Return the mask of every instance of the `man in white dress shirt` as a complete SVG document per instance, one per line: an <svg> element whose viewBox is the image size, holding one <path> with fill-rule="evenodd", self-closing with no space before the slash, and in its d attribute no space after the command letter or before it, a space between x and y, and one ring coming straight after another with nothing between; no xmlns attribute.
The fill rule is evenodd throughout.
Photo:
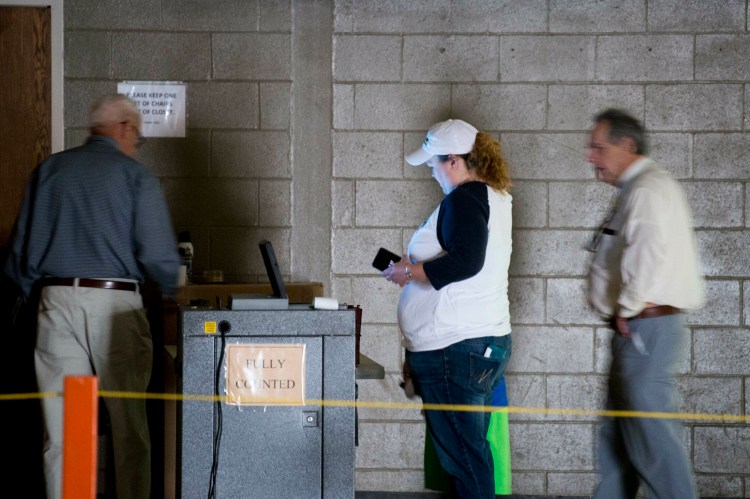
<svg viewBox="0 0 750 499"><path fill-rule="evenodd" d="M678 368L689 348L690 336L684 321L684 312L702 306L703 288L690 213L684 192L670 174L647 157L645 129L635 118L620 110L608 109L595 117L587 152L587 161L593 165L598 179L617 187L620 191L614 208L594 237L590 249L595 252L589 275L589 300L596 311L609 321L614 332L607 409L653 412L675 412L680 408L676 378ZM649 497L687 499L698 497L692 468L681 438L679 422L674 419L659 419L647 417L604 418L599 444L598 461L600 480L594 497L598 499L634 498L641 484Z"/></svg>

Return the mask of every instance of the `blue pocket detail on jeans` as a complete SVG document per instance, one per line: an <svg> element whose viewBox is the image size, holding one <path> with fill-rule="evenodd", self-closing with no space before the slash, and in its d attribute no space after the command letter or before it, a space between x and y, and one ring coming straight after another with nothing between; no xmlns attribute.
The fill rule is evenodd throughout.
<svg viewBox="0 0 750 499"><path fill-rule="evenodd" d="M479 395L490 395L503 373L507 361L505 358L497 359L499 358L484 357L475 353L470 353L469 377L467 389Z"/></svg>

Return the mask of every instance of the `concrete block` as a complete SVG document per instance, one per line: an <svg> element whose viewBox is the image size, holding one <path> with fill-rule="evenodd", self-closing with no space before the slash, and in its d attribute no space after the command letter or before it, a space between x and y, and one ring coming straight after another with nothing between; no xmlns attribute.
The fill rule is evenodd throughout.
<svg viewBox="0 0 750 499"><path fill-rule="evenodd" d="M517 410L509 414L509 418L510 422L533 421L544 420L543 412L546 407L546 388L545 377L542 375L536 375L514 374L506 372L505 376L506 382L506 388L509 407L513 407Z"/></svg>
<svg viewBox="0 0 750 499"><path fill-rule="evenodd" d="M595 329L594 342L595 372L608 374L610 369L611 361L611 340L614 332L607 326L604 325Z"/></svg>
<svg viewBox="0 0 750 499"><path fill-rule="evenodd" d="M513 352L507 370L515 374L525 373L591 373L593 368L593 333L591 328L575 327L542 327L520 326L513 330Z"/></svg>
<svg viewBox="0 0 750 499"><path fill-rule="evenodd" d="M333 176L337 178L348 177L357 179L376 178L401 178L403 170L403 134L394 132L333 132Z"/></svg>
<svg viewBox="0 0 750 499"><path fill-rule="evenodd" d="M423 460L425 426L423 422L405 423L378 423L360 422L358 431L359 443L356 462L356 468L396 469L411 468L421 468Z"/></svg>
<svg viewBox="0 0 750 499"><path fill-rule="evenodd" d="M740 282L735 280L709 280L705 281L705 294L706 298L705 303L700 309L692 311L686 316L688 324L692 325L711 326L739 326L741 317Z"/></svg>
<svg viewBox="0 0 750 499"><path fill-rule="evenodd" d="M261 31L271 31L292 32L292 4L291 0L277 0L272 2L260 2L260 19L259 23Z"/></svg>
<svg viewBox="0 0 750 499"><path fill-rule="evenodd" d="M334 81L401 81L402 40L400 36L352 35L338 35L333 38L333 75Z"/></svg>
<svg viewBox="0 0 750 499"><path fill-rule="evenodd" d="M291 226L291 180L260 180L258 187L259 219L259 225L268 227L277 226Z"/></svg>
<svg viewBox="0 0 750 499"><path fill-rule="evenodd" d="M290 246L291 229L285 228L226 227L228 228L215 228L211 230L211 268L224 269L225 279L229 275L235 275L239 276L254 275L259 277L261 281L267 282L266 274L262 259L258 249L258 242L263 239L267 239L273 242L275 252L283 275L288 281L291 270L291 255ZM252 282L245 280L240 280L236 282Z"/></svg>
<svg viewBox="0 0 750 499"><path fill-rule="evenodd" d="M115 81L93 80L77 80L67 79L65 83L64 102L64 121L67 128L77 127L86 128L85 135L88 136L88 112L91 105L95 100L105 94L113 93L117 93L117 85ZM80 145L84 141L77 141L74 145Z"/></svg>
<svg viewBox="0 0 750 499"><path fill-rule="evenodd" d="M694 155L695 178L718 179L731 179L744 180L750 177L750 133L710 133L702 134L695 134Z"/></svg>
<svg viewBox="0 0 750 499"><path fill-rule="evenodd" d="M743 183L737 182L682 182L692 212L694 226L704 228L727 228L743 226L743 208L744 194Z"/></svg>
<svg viewBox="0 0 750 499"><path fill-rule="evenodd" d="M248 179L220 179L188 178L186 179L162 179L162 187L168 203L173 223L177 225L206 226L213 227L234 226L238 227L251 226L256 226L258 222L258 202L257 181Z"/></svg>
<svg viewBox="0 0 750 499"><path fill-rule="evenodd" d="M403 77L405 81L432 81L436 82L453 81L496 81L498 74L498 46L497 37L491 36L405 36L403 52Z"/></svg>
<svg viewBox="0 0 750 499"><path fill-rule="evenodd" d="M593 425L582 424L517 423L510 426L510 440L512 444L512 458L513 468L518 470L573 471L593 471Z"/></svg>
<svg viewBox="0 0 750 499"><path fill-rule="evenodd" d="M341 227L349 227L353 226L354 220L354 198L355 200L354 187L355 183L352 181L344 181L334 180L332 183L332 219L334 228Z"/></svg>
<svg viewBox="0 0 750 499"><path fill-rule="evenodd" d="M213 33L211 38L212 48L213 77L217 79L281 80L291 80L291 34L222 33Z"/></svg>
<svg viewBox="0 0 750 499"><path fill-rule="evenodd" d="M355 86L354 105L354 128L377 130L428 130L434 123L448 119L450 107L450 89L448 84L359 84Z"/></svg>
<svg viewBox="0 0 750 499"><path fill-rule="evenodd" d="M547 420L568 421L585 421L598 422L596 411L600 411L605 407L608 377L599 375L590 375L584 376L576 375L559 376L551 375L547 377L547 395L546 408L560 410L560 414L551 413L547 416Z"/></svg>
<svg viewBox="0 0 750 499"><path fill-rule="evenodd" d="M340 0L334 3L333 17L334 29L335 33L344 32L346 33L355 31L357 8L358 6L356 0Z"/></svg>
<svg viewBox="0 0 750 499"><path fill-rule="evenodd" d="M546 118L546 90L544 86L538 85L484 85L458 84L453 87L451 103L451 108L453 116L469 122L482 131L492 130L537 130L544 127Z"/></svg>
<svg viewBox="0 0 750 499"><path fill-rule="evenodd" d="M580 0L573 2L562 0L552 0L550 4L549 21L549 31L554 33L607 32L639 32L645 30L645 2L633 0L624 1L618 0Z"/></svg>
<svg viewBox="0 0 750 499"><path fill-rule="evenodd" d="M166 30L183 31L257 31L258 21L258 5L254 2L248 2L244 0L223 0L219 3L208 3L201 0L163 0L161 10L162 28Z"/></svg>
<svg viewBox="0 0 750 499"><path fill-rule="evenodd" d="M694 459L694 467L696 472L726 473L746 474L748 470L748 456L750 456L750 427L745 426L741 427L694 427L695 442Z"/></svg>
<svg viewBox="0 0 750 499"><path fill-rule="evenodd" d="M209 132L204 130L195 130L187 129L185 138L164 138L150 137L139 152L137 159L152 168L159 177L209 177L210 151L210 145Z"/></svg>
<svg viewBox="0 0 750 499"><path fill-rule="evenodd" d="M549 184L549 217L550 227L569 228L598 228L611 211L617 196L617 190L602 182L553 182Z"/></svg>
<svg viewBox="0 0 750 499"><path fill-rule="evenodd" d="M744 34L734 35L698 35L695 39L696 50L695 65L695 78L699 80L750 80L750 68L747 63L750 58L750 35Z"/></svg>
<svg viewBox="0 0 750 499"><path fill-rule="evenodd" d="M743 0L727 0L719 2L708 2L701 0L665 0L657 2L649 2L648 9L648 31L657 31L697 32L716 31L722 32L733 31L743 31L745 27L744 17L745 6Z"/></svg>
<svg viewBox="0 0 750 499"><path fill-rule="evenodd" d="M356 226L381 226L392 227L396 226L415 227L422 223L434 210L443 198L443 194L435 182L420 181L400 182L368 180L357 182L356 203L357 210L355 216Z"/></svg>
<svg viewBox="0 0 750 499"><path fill-rule="evenodd" d="M739 231L732 231L698 230L696 233L699 253L702 257L702 273L707 276L726 277L747 277L747 267L746 262L750 261L750 247L747 243L750 236L747 230Z"/></svg>
<svg viewBox="0 0 750 499"><path fill-rule="evenodd" d="M514 232L514 242L513 255L510 266L510 274L514 276L582 276L587 275L590 255L585 249L589 243L591 235L590 231L569 231L553 230L543 231L519 229Z"/></svg>
<svg viewBox="0 0 750 499"><path fill-rule="evenodd" d="M196 82L188 84L187 93L188 127L195 128L237 128L241 129L258 128L259 116L258 87L257 83L241 82Z"/></svg>
<svg viewBox="0 0 750 499"><path fill-rule="evenodd" d="M290 140L288 132L274 131L213 131L211 168L212 175L220 177L268 177L287 178L291 175L290 157Z"/></svg>
<svg viewBox="0 0 750 499"><path fill-rule="evenodd" d="M401 291L400 287L378 275L370 277L356 277L352 279L352 298L346 303L351 303L360 304L363 309L363 323L378 323L393 324L397 323L396 311Z"/></svg>
<svg viewBox="0 0 750 499"><path fill-rule="evenodd" d="M593 80L595 75L595 52L596 38L592 36L582 36L564 35L562 36L501 36L499 44L500 80L504 82L513 81L582 81Z"/></svg>
<svg viewBox="0 0 750 499"><path fill-rule="evenodd" d="M595 473L577 472L573 473L549 473L547 476L547 492L551 495L558 496L578 496L587 497L594 491L599 480L599 476Z"/></svg>
<svg viewBox="0 0 750 499"><path fill-rule="evenodd" d="M77 0L64 3L64 15L65 29L139 29L143 30L156 29L160 28L160 18L161 4L150 0L133 0L126 3L115 0Z"/></svg>
<svg viewBox="0 0 750 499"><path fill-rule="evenodd" d="M106 78L110 77L111 55L111 33L107 31L66 31L64 36L65 54L64 72L66 78Z"/></svg>
<svg viewBox="0 0 750 499"><path fill-rule="evenodd" d="M693 37L689 35L625 35L621 36L602 36L598 38L597 51L596 79L606 81L676 81L693 79Z"/></svg>
<svg viewBox="0 0 750 499"><path fill-rule="evenodd" d="M712 415L730 415L734 416L742 414L742 377L733 378L728 376L716 377L686 376L680 378L679 383L682 396L682 402L679 412Z"/></svg>
<svg viewBox="0 0 750 499"><path fill-rule="evenodd" d="M644 91L642 85L550 85L549 90L549 113L548 128L558 130L582 130L589 131L593 126L593 119L596 114L610 107L614 107L627 110L637 118L642 119L644 112Z"/></svg>
<svg viewBox="0 0 750 499"><path fill-rule="evenodd" d="M66 149L78 146L83 144L87 139L89 135L88 129L77 128L66 128L65 132L64 143L64 148ZM139 156L139 161L144 162L142 156Z"/></svg>
<svg viewBox="0 0 750 499"><path fill-rule="evenodd" d="M646 112L645 125L649 130L682 131L694 131L703 130L708 131L721 130L726 131L742 129L742 86L731 84L669 84L665 85L646 85Z"/></svg>
<svg viewBox="0 0 750 499"><path fill-rule="evenodd" d="M379 247L385 247L395 252L400 252L400 231L396 229L380 229L362 228L351 229L341 228L333 231L332 236L333 240L332 271L337 274L360 274L379 275L379 271L373 268L371 264ZM380 277L384 282L391 283Z"/></svg>
<svg viewBox="0 0 750 499"><path fill-rule="evenodd" d="M210 35L201 33L126 32L114 31L112 35L112 75L117 80L205 80L211 78L211 48Z"/></svg>
<svg viewBox="0 0 750 499"><path fill-rule="evenodd" d="M422 403L420 398L408 399L399 384L402 380L401 374L387 373L384 380L358 380L358 400L365 405L358 408L358 417L360 422L366 421L379 422L391 422L412 421L418 423L424 423L424 418L422 411Z"/></svg>
<svg viewBox="0 0 750 499"><path fill-rule="evenodd" d="M544 283L542 279L514 277L509 279L509 293L511 323L513 326L521 324L540 324L544 322L545 318L544 295Z"/></svg>
<svg viewBox="0 0 750 499"><path fill-rule="evenodd" d="M333 123L334 129L345 129L354 128L354 85L333 84Z"/></svg>
<svg viewBox="0 0 750 499"><path fill-rule="evenodd" d="M513 198L513 226L526 228L543 227L547 225L548 200L547 197L547 184L543 182L523 181L514 182L511 191ZM511 164L511 176L513 173L513 169Z"/></svg>
<svg viewBox="0 0 750 499"><path fill-rule="evenodd" d="M743 481L741 477L737 476L717 476L696 474L697 486L700 497L742 497L743 485Z"/></svg>
<svg viewBox="0 0 750 499"><path fill-rule="evenodd" d="M587 139L585 134L556 134L552 133L530 134L504 133L502 137L504 146L504 152L511 167L511 172L514 179L559 180L594 179L593 168L585 162L585 151L584 147Z"/></svg>
<svg viewBox="0 0 750 499"><path fill-rule="evenodd" d="M343 276L339 277L335 276L331 280L331 288L326 292L325 296L336 297L340 303L358 304L354 297L353 286L352 282L353 278L349 276Z"/></svg>
<svg viewBox="0 0 750 499"><path fill-rule="evenodd" d="M533 496L542 495L546 492L546 479L547 473L543 472L529 472L519 471L514 468L512 474L512 483L513 493ZM512 457L511 459L512 466L514 466Z"/></svg>
<svg viewBox="0 0 750 499"><path fill-rule="evenodd" d="M340 32L415 33L431 33L435 32L462 33L538 32L546 30L547 8L543 2L521 2L510 0L499 0L491 3L481 0L468 0L461 3L460 7L450 0L438 0L427 3L420 3L407 0L396 0L388 3L377 2L337 1L335 6L334 15L334 31Z"/></svg>
<svg viewBox="0 0 750 499"><path fill-rule="evenodd" d="M291 95L291 83L260 83L260 127L264 129L280 129L285 130L289 129L290 119Z"/></svg>
<svg viewBox="0 0 750 499"><path fill-rule="evenodd" d="M743 325L750 325L750 281L742 281L743 297L744 301L743 308Z"/></svg>
<svg viewBox="0 0 750 499"><path fill-rule="evenodd" d="M362 328L360 344L360 350L361 352L382 365L387 372L393 373L394 379L386 380L388 386L389 393L396 393L398 396L393 399L397 402L407 402L402 390L398 385L402 375L401 348L402 335L397 325L384 325L364 324ZM394 387L394 392L389 390ZM392 383L393 387L389 387Z"/></svg>
<svg viewBox="0 0 750 499"><path fill-rule="evenodd" d="M546 293L547 322L559 325L576 324L602 325L602 321L589 305L587 297L587 279L548 279Z"/></svg>
<svg viewBox="0 0 750 499"><path fill-rule="evenodd" d="M694 329L694 354L693 372L703 374L740 375L750 375L750 368L747 359L750 354L750 331L743 329L727 328L719 329Z"/></svg>
<svg viewBox="0 0 750 499"><path fill-rule="evenodd" d="M685 133L649 133L650 150L649 155L663 167L672 173L675 178L680 179L691 178L693 175L693 135Z"/></svg>
<svg viewBox="0 0 750 499"><path fill-rule="evenodd" d="M405 469L383 470L357 469L355 480L355 491L362 491L380 492L387 491L420 492L424 490L424 474L422 469Z"/></svg>

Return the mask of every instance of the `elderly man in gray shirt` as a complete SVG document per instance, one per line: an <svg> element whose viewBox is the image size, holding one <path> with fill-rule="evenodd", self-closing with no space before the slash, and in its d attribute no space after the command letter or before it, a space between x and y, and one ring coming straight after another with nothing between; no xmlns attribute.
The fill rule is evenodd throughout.
<svg viewBox="0 0 750 499"><path fill-rule="evenodd" d="M28 182L5 271L28 298L34 289L39 291L35 361L37 382L40 392L61 392L66 375L96 375L101 390L142 393L147 389L152 369L152 341L139 287L147 274L156 281L165 295L173 295L178 281L179 258L174 233L157 176L133 158L142 140L140 112L132 101L122 95L107 95L92 105L89 118L91 135L84 145L55 154L41 163ZM150 447L145 398L109 398L104 398L112 429L117 498L150 498ZM41 400L45 435L43 454L48 499L61 497L63 420L61 397L48 397Z"/></svg>
<svg viewBox="0 0 750 499"><path fill-rule="evenodd" d="M703 287L689 209L684 192L671 175L646 156L645 130L637 120L622 111L610 109L597 115L590 137L587 159L594 167L598 179L617 187L619 191L615 207L597 232L590 248L595 253L589 275L589 299L595 310L609 321L614 331L607 409L655 412L676 412L680 406L675 376L691 336L685 326L683 312L700 307L703 302ZM692 468L680 437L680 426L675 420L643 417L605 418L602 426L598 458L600 481L594 497L598 499L634 498L641 484L650 495L660 498L689 499L698 497Z"/></svg>

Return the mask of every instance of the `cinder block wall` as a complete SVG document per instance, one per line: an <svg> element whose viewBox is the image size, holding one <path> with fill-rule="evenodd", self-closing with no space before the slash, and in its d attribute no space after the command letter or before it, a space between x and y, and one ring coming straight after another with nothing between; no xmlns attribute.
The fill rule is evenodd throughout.
<svg viewBox="0 0 750 499"><path fill-rule="evenodd" d="M332 296L364 307L362 350L386 367L386 380L359 382L361 401L406 402L398 386L403 355L394 311L400 290L375 274L369 264L378 246L403 251L414 229L443 197L426 168L411 168L403 162L403 153L417 147L430 124L451 117L462 118L500 138L514 174L514 247L511 268L511 308L515 349L507 378L511 406L522 408L601 410L605 392L609 331L585 305L584 290L589 255L583 248L606 211L614 190L596 182L584 160L585 135L594 112L612 105L626 108L643 120L651 133L652 155L682 181L691 203L708 291L707 307L689 316L692 342L681 370L685 413L750 415L750 237L750 102L750 39L747 0L452 0L379 2L366 0L289 1L65 0L66 143L78 144L85 134L85 110L91 98L125 80L178 80L188 82L188 138L150 140L141 157L161 175L177 230L190 230L196 243L196 269L221 268L231 280L257 280L263 272L256 245L260 236L273 239L288 278L323 281ZM592 416L565 416L529 411L510 416L514 494L589 495L594 488L597 419ZM423 421L418 411L385 407L360 410L357 490L422 491ZM704 496L750 497L750 428L734 420L687 420L683 434Z"/></svg>

